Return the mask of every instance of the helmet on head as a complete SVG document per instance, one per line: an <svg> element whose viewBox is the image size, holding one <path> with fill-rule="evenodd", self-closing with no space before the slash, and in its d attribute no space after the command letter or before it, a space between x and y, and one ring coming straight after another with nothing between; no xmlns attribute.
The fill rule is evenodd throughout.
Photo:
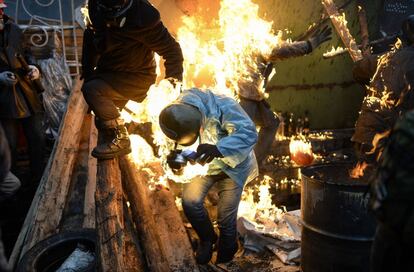
<svg viewBox="0 0 414 272"><path fill-rule="evenodd" d="M133 3L133 0L98 0L97 3L98 7L103 13L106 18L109 19L113 20L124 15L128 9L130 9Z"/></svg>
<svg viewBox="0 0 414 272"><path fill-rule="evenodd" d="M163 109L159 116L159 120L160 126L164 134L169 138L181 145L189 146L195 143L199 135L201 124L202 117L201 113L197 108L187 104L180 103L176 103L170 105Z"/></svg>
<svg viewBox="0 0 414 272"><path fill-rule="evenodd" d="M402 25L402 29L403 37L410 45L414 43L414 15L410 15L403 21Z"/></svg>
<svg viewBox="0 0 414 272"><path fill-rule="evenodd" d="M3 9L1 8L6 8L7 6L4 1L5 0L0 0L0 8Z"/></svg>

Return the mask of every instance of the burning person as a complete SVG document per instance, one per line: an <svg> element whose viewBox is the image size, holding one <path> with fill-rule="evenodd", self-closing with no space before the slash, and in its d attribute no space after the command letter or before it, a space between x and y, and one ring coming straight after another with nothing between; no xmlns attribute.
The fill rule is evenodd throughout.
<svg viewBox="0 0 414 272"><path fill-rule="evenodd" d="M13 22L3 11L7 7L3 0L0 0L0 104L0 121L6 134L12 156L12 164L14 167L17 157L17 144L19 127L22 126L28 145L32 180L34 185L40 180L43 170L44 134L42 129L43 107L38 93L42 91L33 83L40 78L40 71L35 65L35 61L26 43L23 32L18 25Z"/></svg>
<svg viewBox="0 0 414 272"><path fill-rule="evenodd" d="M378 58L378 62L372 61L361 62L361 65L371 64L374 68L368 66L364 69L358 69L361 71L376 71L372 78L368 89L368 93L363 102L361 111L356 123L356 128L352 140L356 145L361 160L373 161L373 157L366 154L373 149L373 141L378 142L379 137L386 136L388 131L393 127L400 116L409 110L414 108L414 96L412 88L414 84L414 15L410 15L403 23L403 44L396 44L394 49Z"/></svg>
<svg viewBox="0 0 414 272"><path fill-rule="evenodd" d="M255 148L255 153L260 166L270 151L279 125L279 121L265 99L266 97L265 89L267 82L270 78L273 68L272 62L305 55L310 53L323 43L331 39L331 28L327 27L314 29L309 35L302 40L289 43L286 42L273 49L269 56L260 55L256 56L255 67L248 67L248 73L238 81L238 94L241 106L260 128L258 142Z"/></svg>
<svg viewBox="0 0 414 272"><path fill-rule="evenodd" d="M217 236L204 205L204 200L210 188L217 182L219 188L218 223L220 234L218 241L218 250L217 263L223 263L231 261L238 249L236 220L238 208L244 185L258 175L257 163L253 152L253 148L257 140L257 133L254 125L249 117L235 100L226 96L216 95L209 91L202 91L198 89L191 89L183 92L176 101L165 108L161 113L159 118L162 131L179 145L188 146L193 145L199 138L199 143L196 154L193 159L200 164L210 163L207 175L195 177L191 182L184 185L183 196L183 208L186 215L200 239L199 246L196 253L196 259L199 264L207 264L212 257L213 247L217 240ZM171 168L179 169L180 165L176 163L177 151L173 151L168 157L167 161Z"/></svg>
<svg viewBox="0 0 414 272"><path fill-rule="evenodd" d="M160 14L148 1L134 0L88 0L89 22L84 34L83 55L82 61L83 67L83 76L85 80L82 90L86 101L94 112L96 116L98 130L105 135L104 140L93 150L92 155L100 159L109 159L119 155L131 152L129 136L123 120L120 117L120 113L118 108L122 108L130 99L140 102L144 99L149 88L156 80L156 65L154 57L154 52L165 58L166 77L175 80L181 81L183 70L182 66L183 58L180 46L171 35L160 20Z"/></svg>
<svg viewBox="0 0 414 272"><path fill-rule="evenodd" d="M372 191L371 206L375 213L378 220L378 224L371 252L371 272L394 271L409 271L412 266L412 260L414 256L414 200L413 196L414 190L414 111L410 111L397 123L390 136L380 159L378 173L372 185Z"/></svg>

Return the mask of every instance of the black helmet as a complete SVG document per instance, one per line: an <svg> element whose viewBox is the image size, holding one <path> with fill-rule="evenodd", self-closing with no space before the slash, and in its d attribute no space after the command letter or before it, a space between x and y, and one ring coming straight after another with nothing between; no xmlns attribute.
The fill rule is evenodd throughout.
<svg viewBox="0 0 414 272"><path fill-rule="evenodd" d="M410 15L403 21L402 25L402 29L403 37L410 45L414 43L414 15Z"/></svg>
<svg viewBox="0 0 414 272"><path fill-rule="evenodd" d="M164 108L160 114L159 119L160 126L164 134L169 138L181 145L189 146L195 143L199 135L200 128L201 124L202 116L200 112L197 108L187 104L179 103L174 103Z"/></svg>
<svg viewBox="0 0 414 272"><path fill-rule="evenodd" d="M103 13L105 17L105 18L113 20L120 17L124 15L128 9L130 9L133 3L133 0L97 0L97 4L99 8Z"/></svg>

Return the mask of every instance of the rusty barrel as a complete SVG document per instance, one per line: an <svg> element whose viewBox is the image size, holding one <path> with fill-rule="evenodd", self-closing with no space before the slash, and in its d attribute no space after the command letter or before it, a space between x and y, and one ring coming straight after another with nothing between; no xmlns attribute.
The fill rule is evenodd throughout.
<svg viewBox="0 0 414 272"><path fill-rule="evenodd" d="M354 166L350 163L319 165L306 167L301 170L302 178L301 196L302 228L302 247L301 268L303 272L358 272L369 271L369 263L370 249L375 231L375 220L368 208L368 174L359 179L351 179L348 172Z"/></svg>

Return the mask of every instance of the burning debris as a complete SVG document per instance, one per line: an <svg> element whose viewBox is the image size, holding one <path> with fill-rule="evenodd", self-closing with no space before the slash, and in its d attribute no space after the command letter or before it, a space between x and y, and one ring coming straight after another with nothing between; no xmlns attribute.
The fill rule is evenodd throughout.
<svg viewBox="0 0 414 272"><path fill-rule="evenodd" d="M365 172L365 170L368 166L368 163L364 162L358 162L356 166L350 170L349 175L350 177L354 179L358 179L364 176Z"/></svg>
<svg viewBox="0 0 414 272"><path fill-rule="evenodd" d="M314 160L314 156L312 151L312 147L310 142L303 139L296 139L292 138L289 145L290 154L292 161L293 161L300 166L306 166L311 164Z"/></svg>

